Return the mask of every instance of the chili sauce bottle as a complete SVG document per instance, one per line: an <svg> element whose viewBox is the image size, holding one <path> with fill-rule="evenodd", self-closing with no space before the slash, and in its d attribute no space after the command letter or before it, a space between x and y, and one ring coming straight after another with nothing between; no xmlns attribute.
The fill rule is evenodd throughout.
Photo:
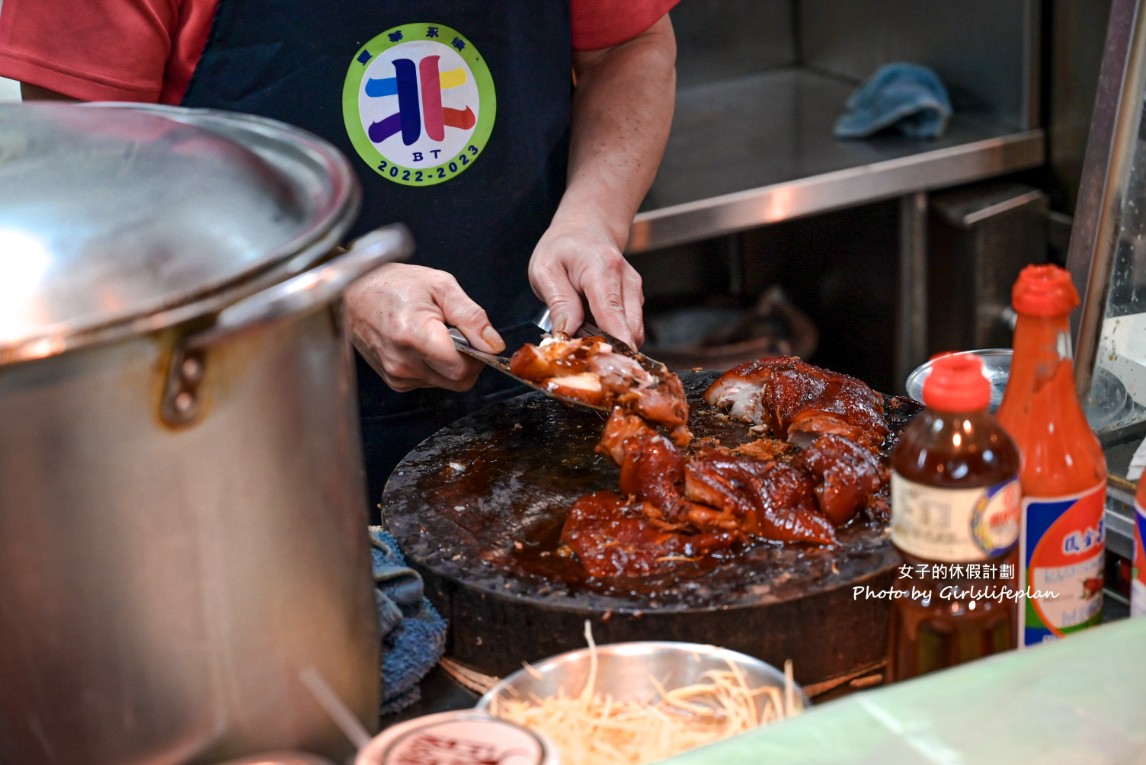
<svg viewBox="0 0 1146 765"><path fill-rule="evenodd" d="M1016 547L1020 527L1019 454L1012 440L988 410L991 388L978 355L960 354L937 357L923 385L922 397L926 407L904 430L891 456L891 540L904 558L893 591L888 679L895 682L1016 647L1017 632Z"/></svg>
<svg viewBox="0 0 1146 765"><path fill-rule="evenodd" d="M1134 526L1134 542L1132 563L1130 616L1139 616L1146 615L1146 548L1143 543L1146 538L1146 471L1140 478L1137 486L1133 518Z"/></svg>
<svg viewBox="0 0 1146 765"><path fill-rule="evenodd" d="M1104 453L1086 418L1074 384L1069 316L1081 301L1067 271L1055 265L1036 265L1023 268L1012 290L1012 303L1018 317L1014 333L1012 362L1007 385L997 416L1017 445L1021 454L1022 526L1020 537L1020 584L1025 596L1020 612L1020 646L1034 645L1100 623L1104 577L1106 468Z"/></svg>

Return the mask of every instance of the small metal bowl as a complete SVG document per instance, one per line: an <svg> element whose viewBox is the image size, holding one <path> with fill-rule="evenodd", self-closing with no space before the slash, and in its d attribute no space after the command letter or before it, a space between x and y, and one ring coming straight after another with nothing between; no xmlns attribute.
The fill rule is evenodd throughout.
<svg viewBox="0 0 1146 765"><path fill-rule="evenodd" d="M1093 429L1100 430L1116 424L1124 418L1133 404L1122 381L1104 367L1096 366L1090 389L1083 406L1088 422ZM990 412L994 413L1001 403L1008 382L1013 350L1005 348L993 348L959 352L955 355L978 355L983 361L985 375L991 384ZM911 398L921 402L923 382L930 373L934 364L934 358L914 370L907 378L906 391Z"/></svg>
<svg viewBox="0 0 1146 765"><path fill-rule="evenodd" d="M995 412L1001 403L1008 379L1012 357L1012 348L990 348L958 352L952 355L976 355L982 359L984 366L984 373L991 385L990 412ZM923 402L922 395L923 383L935 364L933 358L915 369L906 379L906 390L908 395L917 401Z"/></svg>
<svg viewBox="0 0 1146 765"><path fill-rule="evenodd" d="M783 692L785 685L785 674L767 663L742 653L710 645L683 642L637 641L579 649L554 656L509 675L484 694L475 707L490 713L493 702L549 698L562 692L567 696L575 696L583 690L589 679L592 655L596 653L597 669L594 691L621 701L656 703L660 698L654 679L667 691L702 682L706 672L736 669L743 672L749 689L773 686ZM794 691L799 703L806 708L810 700L796 684Z"/></svg>

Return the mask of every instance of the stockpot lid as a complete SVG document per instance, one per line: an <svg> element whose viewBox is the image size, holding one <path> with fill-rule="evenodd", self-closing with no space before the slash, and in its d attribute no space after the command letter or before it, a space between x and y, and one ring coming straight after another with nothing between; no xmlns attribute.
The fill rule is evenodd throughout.
<svg viewBox="0 0 1146 765"><path fill-rule="evenodd" d="M344 156L330 144L306 132L272 120L224 112L138 104L15 103L0 106L0 364L46 357L82 346L166 327L219 309L241 296L310 267L334 248L358 212L360 189Z"/></svg>

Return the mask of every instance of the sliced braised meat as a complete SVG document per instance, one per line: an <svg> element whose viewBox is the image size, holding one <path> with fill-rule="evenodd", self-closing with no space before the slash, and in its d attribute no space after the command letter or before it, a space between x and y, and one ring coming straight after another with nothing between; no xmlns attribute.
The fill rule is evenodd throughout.
<svg viewBox="0 0 1146 765"><path fill-rule="evenodd" d="M786 462L775 460L761 460L720 449L705 449L690 459L685 472L685 498L701 501L704 496L709 503L742 519L744 534L784 542L803 542L825 545L835 544L836 538L832 525L817 512L813 481L810 476Z"/></svg>
<svg viewBox="0 0 1146 765"><path fill-rule="evenodd" d="M604 337L572 338L557 335L544 339L539 345L525 344L510 358L510 370L515 375L556 394L606 409L618 406L651 422L683 429L688 419L688 406L683 387L678 377L670 372L658 375L646 369L632 357L617 351ZM685 433L677 433L678 438L686 439Z"/></svg>
<svg viewBox="0 0 1146 765"><path fill-rule="evenodd" d="M619 486L622 492L653 504L660 508L669 521L678 521L686 511L682 490L685 470L684 456L674 445L662 436L647 432L640 437L632 439L626 443L625 454L620 473Z"/></svg>
<svg viewBox="0 0 1146 765"><path fill-rule="evenodd" d="M600 491L579 498L570 510L562 530L561 539L578 557L590 575L596 577L623 576L638 576L652 572L670 560L701 557L733 546L737 540L735 535L719 532L682 533L655 522L657 510L638 500L631 500L609 491Z"/></svg>
<svg viewBox="0 0 1146 765"><path fill-rule="evenodd" d="M792 454L795 450L792 444L775 438L760 438L734 447L733 452L758 459L765 460L777 459Z"/></svg>
<svg viewBox="0 0 1146 765"><path fill-rule="evenodd" d="M652 504L658 509L666 523L687 523L692 503L686 501L683 496L685 457L682 451L666 437L653 430L638 417L625 414L617 408L608 421L596 451L607 456L620 467L619 488L624 494Z"/></svg>
<svg viewBox="0 0 1146 765"><path fill-rule="evenodd" d="M620 466L619 487L624 494L657 509L661 521L702 533L720 533L748 543L753 538L832 545L836 540L832 525L817 512L813 477L780 460L762 460L722 448L706 447L688 456L638 418L615 409L607 424L597 449Z"/></svg>
<svg viewBox="0 0 1146 765"><path fill-rule="evenodd" d="M817 478L815 493L821 513L836 526L841 526L849 521L862 509L866 508L877 514L880 510L880 491L888 482L887 470L869 450L853 441L836 434L826 434L819 437L792 459L794 464Z"/></svg>
<svg viewBox="0 0 1146 765"><path fill-rule="evenodd" d="M690 556L750 543L759 539L829 546L837 543L836 530L863 512L876 520L886 520L888 512L888 471L879 450L889 432L881 396L856 379L819 368L792 357L774 357L743 364L723 375L704 394L707 403L773 434L729 449L712 439L690 442L689 449L650 426L635 408L614 409L596 449L620 467L619 495L601 491L579 499L570 513L562 536L594 576L633 575L673 556ZM638 377L624 364L606 364L604 355L589 365L601 381Z"/></svg>
<svg viewBox="0 0 1146 765"><path fill-rule="evenodd" d="M877 448L888 432L881 396L864 383L850 376L816 367L795 357L779 356L764 358L744 363L723 374L704 393L705 403L728 411L733 418L767 427L778 438L792 440L793 436L823 432L838 432L866 446Z"/></svg>

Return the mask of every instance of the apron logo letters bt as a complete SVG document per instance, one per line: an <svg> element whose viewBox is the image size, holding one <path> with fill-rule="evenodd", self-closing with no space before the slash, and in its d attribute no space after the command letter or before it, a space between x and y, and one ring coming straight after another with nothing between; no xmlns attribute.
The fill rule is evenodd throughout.
<svg viewBox="0 0 1146 765"><path fill-rule="evenodd" d="M473 44L454 29L438 24L412 23L390 29L367 42L351 60L343 88L343 114L346 131L359 156L383 178L408 186L428 186L447 181L465 171L480 155L489 140L496 113L496 95L489 69Z"/></svg>

